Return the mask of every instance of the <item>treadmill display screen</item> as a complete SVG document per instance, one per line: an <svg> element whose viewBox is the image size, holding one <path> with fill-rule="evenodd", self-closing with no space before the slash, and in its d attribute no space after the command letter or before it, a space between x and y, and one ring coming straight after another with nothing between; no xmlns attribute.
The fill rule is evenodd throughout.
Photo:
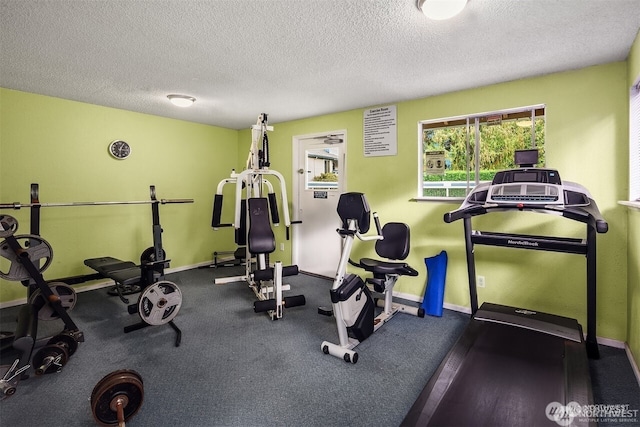
<svg viewBox="0 0 640 427"><path fill-rule="evenodd" d="M538 173L536 172L514 172L513 177L513 182L537 182L538 180Z"/></svg>

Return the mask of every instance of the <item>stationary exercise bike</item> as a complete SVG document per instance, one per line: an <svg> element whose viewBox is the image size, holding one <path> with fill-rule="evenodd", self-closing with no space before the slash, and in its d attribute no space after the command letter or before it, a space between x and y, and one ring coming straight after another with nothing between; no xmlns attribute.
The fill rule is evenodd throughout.
<svg viewBox="0 0 640 427"><path fill-rule="evenodd" d="M391 222L381 228L377 214L373 214L377 234L368 236L364 235L369 231L371 214L364 193L345 193L340 196L337 209L343 225L337 231L343 239L342 253L331 292L332 310L319 309L320 314L335 316L338 331L339 345L324 341L321 346L323 352L343 359L347 362L356 364L359 355L353 349L399 312L424 317L424 309L393 302L393 287L400 276L417 276L418 272L403 261L408 256L410 247L410 235L409 228L405 223ZM357 263L349 259L355 237L363 241L376 241L375 247L377 255L388 260L364 258ZM364 280L357 275L346 273L347 262L374 275ZM383 308L376 317L375 306ZM383 297L374 299L374 295Z"/></svg>

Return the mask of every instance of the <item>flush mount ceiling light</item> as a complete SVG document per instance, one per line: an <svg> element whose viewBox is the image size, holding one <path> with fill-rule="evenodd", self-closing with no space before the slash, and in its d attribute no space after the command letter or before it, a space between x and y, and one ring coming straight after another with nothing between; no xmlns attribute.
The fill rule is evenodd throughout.
<svg viewBox="0 0 640 427"><path fill-rule="evenodd" d="M193 97L185 95L171 94L166 97L175 105L181 107L189 107L197 100Z"/></svg>
<svg viewBox="0 0 640 427"><path fill-rule="evenodd" d="M451 18L461 12L464 8L466 6L467 0L417 0L417 7L429 18L435 20L443 20Z"/></svg>

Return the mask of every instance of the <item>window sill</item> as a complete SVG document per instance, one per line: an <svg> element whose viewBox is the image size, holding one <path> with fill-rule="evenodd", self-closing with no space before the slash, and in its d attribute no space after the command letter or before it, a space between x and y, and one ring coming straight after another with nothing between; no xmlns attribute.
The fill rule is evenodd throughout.
<svg viewBox="0 0 640 427"><path fill-rule="evenodd" d="M466 198L460 197L462 198L455 198L451 197L449 198L441 197L443 198L435 197L416 197L409 200L416 202L441 202L450 203L461 204L464 200Z"/></svg>
<svg viewBox="0 0 640 427"><path fill-rule="evenodd" d="M640 210L640 201L618 201L618 204L626 206L630 208L634 208Z"/></svg>

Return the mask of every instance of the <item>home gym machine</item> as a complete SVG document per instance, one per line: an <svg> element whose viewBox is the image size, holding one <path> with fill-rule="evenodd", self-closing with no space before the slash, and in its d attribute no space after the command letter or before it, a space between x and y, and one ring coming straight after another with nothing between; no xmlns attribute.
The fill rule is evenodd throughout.
<svg viewBox="0 0 640 427"><path fill-rule="evenodd" d="M498 172L492 182L476 186L458 209L444 215L444 222L449 223L463 219L472 317L468 326L424 388L404 419L402 426L479 425L505 426L522 425L592 425L591 420L580 416L579 408L593 403L588 358L599 358L596 336L596 234L608 232L608 225L588 191L581 185L561 180L558 171L531 167L537 163L537 150L516 151L516 162L521 168ZM474 251L475 244L578 254L586 256L587 282L587 331L585 344L581 326L575 319L519 308L487 303L478 308ZM498 233L472 230L472 218L499 211L529 211L555 215L586 224L586 239ZM548 410L550 404L564 409L571 406L572 410Z"/></svg>
<svg viewBox="0 0 640 427"><path fill-rule="evenodd" d="M0 400L15 394L19 380L28 378L26 371L32 366L36 375L59 372L78 348L78 343L84 341L84 336L67 312L75 306L76 296L74 289L62 282L46 282L41 273L50 266L53 258L53 251L48 242L36 234L14 235L18 228L18 221L12 216L0 214L0 237L5 239L0 244L0 258L5 265L8 261L8 268L0 273L0 278L10 281L20 281L27 289L28 296L26 304L20 308L17 318L17 326L14 334L3 337L2 348L3 352L11 346L20 354L12 365L2 372L0 380ZM38 321L61 319L64 324L63 330L55 336L37 340Z"/></svg>
<svg viewBox="0 0 640 427"><path fill-rule="evenodd" d="M125 334L148 326L168 324L176 331L175 345L179 346L181 339L181 332L173 321L179 310L182 300L181 292L175 283L164 280L164 269L170 264L162 245L162 229L159 216L159 205L193 203L193 199L157 199L155 186L150 185L150 199L139 201L104 201L80 202L41 203L39 199L39 185L35 182L31 187L31 203L16 203L0 204L0 209L13 209L30 208L31 234L37 237L40 231L40 209L51 207L100 206L127 205L137 205L146 204L151 205L152 219L153 246L148 248L142 253L139 266L133 262L120 260L112 257L103 257L84 260L84 264L97 272L96 274L70 277L61 279L64 283L55 286L60 291L73 288L65 285L65 283L75 284L107 277L115 282L115 288L108 293L118 295L125 304L129 304L129 300L123 295L140 293L137 303L128 305L128 313L140 315L142 322L124 327Z"/></svg>
<svg viewBox="0 0 640 427"><path fill-rule="evenodd" d="M304 295L284 296L283 291L290 290L290 285L282 283L283 277L297 275L298 269L297 265L283 266L280 260L269 266L269 255L276 250L276 241L271 225L278 226L280 221L274 187L267 177L277 178L281 194L287 240L289 239L291 222L289 218L287 195L285 180L279 172L270 169L268 138L267 131L272 131L273 127L268 125L267 114L263 113L252 127L252 143L245 170L239 173L232 171L230 178L222 180L218 185L214 199L212 224L214 228L229 226L235 227L235 241L240 247L244 246L245 274L241 276L217 278L213 282L219 284L246 281L258 300L254 304L254 312L267 312L273 321L282 318L284 309L304 305L306 301ZM235 214L233 224L221 224L223 197L223 189L226 184L235 184ZM268 197L263 197L266 188ZM246 193L243 200L243 189Z"/></svg>
<svg viewBox="0 0 640 427"><path fill-rule="evenodd" d="M343 239L342 253L331 292L332 311L320 308L319 314L335 316L340 344L335 344L324 341L321 346L322 351L355 364L358 360L358 353L353 349L399 312L425 317L423 307L413 307L393 302L393 287L400 276L418 276L417 271L402 261L408 256L410 248L410 232L407 224L392 222L386 224L381 228L377 214L373 213L377 234L367 236L370 226L371 213L364 194L360 193L344 193L339 197L337 211L343 224L337 231ZM375 246L376 253L387 260L364 258L356 263L349 259L355 237L363 241L376 241ZM363 281L358 275L346 273L347 262L374 275ZM379 315L375 316L375 305L383 308ZM374 302L372 291L374 295L383 296Z"/></svg>

